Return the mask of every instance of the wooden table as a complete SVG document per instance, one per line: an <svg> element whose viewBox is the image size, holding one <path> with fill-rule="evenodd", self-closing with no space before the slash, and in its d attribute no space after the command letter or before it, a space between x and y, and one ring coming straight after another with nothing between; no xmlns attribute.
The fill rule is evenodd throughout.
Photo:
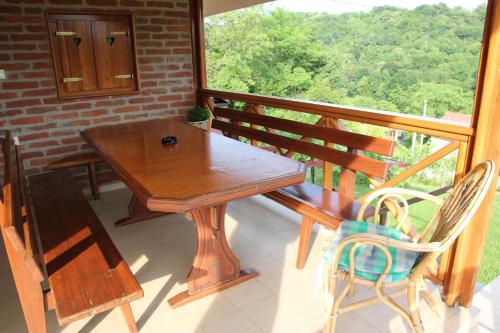
<svg viewBox="0 0 500 333"><path fill-rule="evenodd" d="M220 135L189 126L178 120L154 120L145 122L101 127L85 130L81 135L97 152L106 163L114 170L133 193L133 197L129 206L130 217L121 221L121 225L150 218L152 214L162 214L169 212L190 213L196 225L197 231L197 250L188 279L188 290L175 296L169 300L170 305L176 307L258 276L254 270L240 270L239 261L229 248L224 229L225 213L228 201L271 191L276 189L303 182L305 178L305 166L301 163ZM175 145L161 145L161 138L165 136L175 136L179 142Z"/></svg>

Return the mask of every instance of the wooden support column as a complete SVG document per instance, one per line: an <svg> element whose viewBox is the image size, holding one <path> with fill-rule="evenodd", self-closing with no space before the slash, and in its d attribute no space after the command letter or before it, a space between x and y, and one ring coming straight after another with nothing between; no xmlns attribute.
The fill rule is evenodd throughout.
<svg viewBox="0 0 500 333"><path fill-rule="evenodd" d="M193 71L193 82L197 105L203 105L203 100L200 91L207 87L206 66L205 49L204 26L203 4L203 0L189 0L190 8L191 35L192 45Z"/></svg>
<svg viewBox="0 0 500 333"><path fill-rule="evenodd" d="M473 125L476 134L470 146L468 169L481 162L488 159L496 162L497 169L500 167L500 133L497 128L500 123L500 0L490 0L488 4L482 51L479 72L475 105L475 112L473 118ZM472 299L475 284L488 230L490 213L495 194L495 186L492 186L491 190L485 199L476 216L458 239L445 284L446 303L451 306L458 301L461 305L470 306ZM493 183L497 183L498 169Z"/></svg>

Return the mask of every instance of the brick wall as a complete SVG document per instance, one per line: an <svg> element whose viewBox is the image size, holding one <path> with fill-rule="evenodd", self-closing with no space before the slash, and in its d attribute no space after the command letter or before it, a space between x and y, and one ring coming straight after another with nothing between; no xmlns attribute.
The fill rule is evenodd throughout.
<svg viewBox="0 0 500 333"><path fill-rule="evenodd" d="M180 116L187 112L194 104L192 64L188 0L148 1L124 0L1 0L0 5L0 69L6 70L7 79L0 82L0 129L11 129L20 139L22 156L28 173L43 171L48 163L64 156L89 149L80 137L79 132L87 127L169 117ZM60 9L127 10L135 13L136 36L141 92L137 94L121 96L77 99L61 101L57 97L45 16L45 9Z"/></svg>

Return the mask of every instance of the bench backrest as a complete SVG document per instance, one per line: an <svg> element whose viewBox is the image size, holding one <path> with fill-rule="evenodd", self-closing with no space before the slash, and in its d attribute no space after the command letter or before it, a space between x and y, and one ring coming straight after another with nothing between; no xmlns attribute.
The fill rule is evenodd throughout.
<svg viewBox="0 0 500 333"><path fill-rule="evenodd" d="M0 227L9 261L25 317L29 332L45 332L45 307L41 283L44 279L43 271L32 255L36 247L28 217L29 206L24 188L25 184L24 172L22 163L18 163L16 148L10 134L7 130L5 137L1 139L2 150L4 161L4 173L3 198Z"/></svg>
<svg viewBox="0 0 500 333"><path fill-rule="evenodd" d="M385 179L390 169L390 164L383 161L358 154L356 150L373 153L384 156L392 156L394 149L394 141L346 131L334 128L326 127L254 113L240 111L227 108L214 107L213 112L216 118L212 122L213 127L222 131L227 136L240 136L294 152L303 154L327 162L331 163L353 172L361 172L371 177ZM282 135L279 131L285 132L297 135L303 139L297 139ZM320 140L325 144L321 145L306 141L303 138ZM347 151L335 149L334 144L347 147ZM266 131L257 129L262 126ZM244 122L250 126L243 126ZM341 181L340 188L344 185ZM339 191L344 193L344 188Z"/></svg>

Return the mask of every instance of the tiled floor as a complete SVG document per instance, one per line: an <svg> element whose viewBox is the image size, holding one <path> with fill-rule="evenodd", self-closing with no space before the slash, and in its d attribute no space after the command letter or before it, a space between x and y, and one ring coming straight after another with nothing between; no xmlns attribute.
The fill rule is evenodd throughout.
<svg viewBox="0 0 500 333"><path fill-rule="evenodd" d="M233 333L274 332L299 333L320 332L324 321L322 311L317 307L315 299L315 287L320 250L329 234L325 232L318 232L305 269L295 270L299 216L260 197L253 198L231 203L228 208L226 227L231 248L239 258L243 268L253 268L261 273L258 278L176 309L170 308L166 300L186 288L186 278L194 255L196 235L194 225L182 215L177 214L125 227L115 228L113 222L126 214L129 194L125 189L102 194L101 200L92 203L95 209L144 290L144 298L132 303L132 308L141 332L174 332ZM337 332L406 332L401 319L383 306L379 305L340 316ZM0 256L0 332L26 332L24 322L3 247ZM116 310L62 328L58 328L53 312L48 315L48 332L127 332L120 312ZM476 309L445 309L444 318L438 319L422 304L424 323L428 332L457 332L460 326L465 333L472 327L470 317L475 315ZM355 298L367 296L370 290L360 290Z"/></svg>

